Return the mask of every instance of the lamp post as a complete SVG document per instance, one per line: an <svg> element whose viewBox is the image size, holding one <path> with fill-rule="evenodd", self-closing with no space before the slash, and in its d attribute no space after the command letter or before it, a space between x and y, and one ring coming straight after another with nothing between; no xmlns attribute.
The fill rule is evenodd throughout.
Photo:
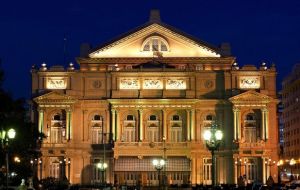
<svg viewBox="0 0 300 190"><path fill-rule="evenodd" d="M289 163L289 164L291 168L291 179L293 180L294 179L293 172L293 167L296 163L295 159L293 158L292 158Z"/></svg>
<svg viewBox="0 0 300 190"><path fill-rule="evenodd" d="M268 161L265 161L266 164L269 170L270 175L272 178L271 167L276 164L276 161L272 161L271 159L268 159ZM266 182L268 180L268 176L267 175Z"/></svg>
<svg viewBox="0 0 300 190"><path fill-rule="evenodd" d="M163 159L154 159L152 162L152 163L157 171L158 171L159 189L161 185L161 178L160 171L164 168L165 164L165 160Z"/></svg>
<svg viewBox="0 0 300 190"><path fill-rule="evenodd" d="M9 143L8 145L10 139L14 139L16 134L16 131L13 129L9 129L8 131L2 130L1 133L1 142L3 150L5 150L6 154L6 189L8 189L8 183L9 167L9 156L8 147Z"/></svg>
<svg viewBox="0 0 300 190"><path fill-rule="evenodd" d="M105 176L104 178L105 174L105 171L108 166L106 162L105 164L104 160L103 162L100 162L97 164L97 168L101 171L102 177L101 182L104 186L105 184Z"/></svg>
<svg viewBox="0 0 300 190"><path fill-rule="evenodd" d="M218 150L219 146L220 146L223 135L222 131L218 129L215 123L214 122L211 126L211 128L204 131L204 139L206 143L206 147L210 150L212 157L212 174L211 172L212 186L214 187L216 184L216 173L215 168L216 162L215 151Z"/></svg>
<svg viewBox="0 0 300 190"><path fill-rule="evenodd" d="M283 160L279 160L277 163L278 171L278 183L281 184L281 175L282 167L284 163Z"/></svg>
<svg viewBox="0 0 300 190"><path fill-rule="evenodd" d="M238 158L236 162L235 160L235 165L237 165L238 169L239 174L238 172L238 179L241 175L242 177L242 173L241 168L243 166L245 166L244 171L244 175L246 175L246 171L247 163L246 159L243 163L242 161L241 157L239 160Z"/></svg>

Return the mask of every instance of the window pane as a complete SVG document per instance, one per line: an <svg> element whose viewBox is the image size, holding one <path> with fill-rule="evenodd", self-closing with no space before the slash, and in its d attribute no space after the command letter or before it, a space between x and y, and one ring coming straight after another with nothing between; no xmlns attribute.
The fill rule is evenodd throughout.
<svg viewBox="0 0 300 190"><path fill-rule="evenodd" d="M159 51L158 46L158 39L153 39L152 44L152 51Z"/></svg>
<svg viewBox="0 0 300 190"><path fill-rule="evenodd" d="M148 41L144 46L143 51L150 51L150 45Z"/></svg>
<svg viewBox="0 0 300 190"><path fill-rule="evenodd" d="M133 115L127 115L127 120L132 120L130 121L134 120L134 119Z"/></svg>
<svg viewBox="0 0 300 190"><path fill-rule="evenodd" d="M156 121L156 116L154 115L150 115L149 120Z"/></svg>
<svg viewBox="0 0 300 190"><path fill-rule="evenodd" d="M162 41L161 42L161 51L167 51L167 47L165 43Z"/></svg>

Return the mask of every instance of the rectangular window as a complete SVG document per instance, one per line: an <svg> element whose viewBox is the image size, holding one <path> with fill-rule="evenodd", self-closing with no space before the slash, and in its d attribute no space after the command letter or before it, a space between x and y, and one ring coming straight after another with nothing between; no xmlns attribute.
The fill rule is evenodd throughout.
<svg viewBox="0 0 300 190"><path fill-rule="evenodd" d="M205 185L209 185L212 184L211 174L212 170L212 159L210 158L204 158L203 161L203 182Z"/></svg>
<svg viewBox="0 0 300 190"><path fill-rule="evenodd" d="M63 134L65 134L65 129L61 127L51 127L50 139L51 143L62 143L64 136Z"/></svg>
<svg viewBox="0 0 300 190"><path fill-rule="evenodd" d="M256 127L245 127L245 141L249 143L256 143L257 141Z"/></svg>
<svg viewBox="0 0 300 190"><path fill-rule="evenodd" d="M153 39L152 44L152 51L159 51L158 44L158 39Z"/></svg>
<svg viewBox="0 0 300 190"><path fill-rule="evenodd" d="M102 135L103 137L102 132L102 126L101 128L99 127L93 127L92 130L92 144L102 144Z"/></svg>
<svg viewBox="0 0 300 190"><path fill-rule="evenodd" d="M124 135L122 141L127 142L134 142L136 141L136 137L135 133L136 135L135 131L136 127L125 127L124 130Z"/></svg>

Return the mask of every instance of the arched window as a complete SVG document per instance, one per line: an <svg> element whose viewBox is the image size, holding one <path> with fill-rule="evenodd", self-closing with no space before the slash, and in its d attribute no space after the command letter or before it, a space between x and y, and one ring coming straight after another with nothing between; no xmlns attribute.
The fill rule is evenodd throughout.
<svg viewBox="0 0 300 190"><path fill-rule="evenodd" d="M173 115L172 118L173 121L179 121L180 120L180 116L178 115Z"/></svg>
<svg viewBox="0 0 300 190"><path fill-rule="evenodd" d="M61 120L61 116L59 114L55 114L53 117L53 120L57 121Z"/></svg>
<svg viewBox="0 0 300 190"><path fill-rule="evenodd" d="M171 119L171 139L169 139L173 142L182 142L183 140L182 122L182 118L178 115L173 115Z"/></svg>
<svg viewBox="0 0 300 190"><path fill-rule="evenodd" d="M99 115L100 114L95 114L91 119L91 136L92 144L99 144L104 142L102 141L106 139L103 138L104 131L105 132L103 128L103 116Z"/></svg>
<svg viewBox="0 0 300 190"><path fill-rule="evenodd" d="M97 121L101 120L101 116L99 115L94 115L94 116L93 120Z"/></svg>
<svg viewBox="0 0 300 190"><path fill-rule="evenodd" d="M48 131L48 136L50 136L50 142L53 143L62 143L66 136L66 123L65 119L66 117L66 113L63 109L61 112L56 113L52 116L51 123L51 130Z"/></svg>
<svg viewBox="0 0 300 190"><path fill-rule="evenodd" d="M207 121L212 121L213 120L213 116L211 115L207 115L206 118Z"/></svg>
<svg viewBox="0 0 300 190"><path fill-rule="evenodd" d="M126 120L129 121L133 121L134 120L134 116L132 115L127 115L127 116Z"/></svg>
<svg viewBox="0 0 300 190"><path fill-rule="evenodd" d="M143 42L142 49L142 51L169 51L169 46L166 40L161 37L157 36L152 36L148 38Z"/></svg>
<svg viewBox="0 0 300 190"><path fill-rule="evenodd" d="M154 121L158 120L157 119L156 115L150 115L149 120Z"/></svg>
<svg viewBox="0 0 300 190"><path fill-rule="evenodd" d="M255 119L255 118L254 114L250 113L246 115L246 120L249 121L254 121Z"/></svg>
<svg viewBox="0 0 300 190"><path fill-rule="evenodd" d="M248 113L245 117L244 130L244 134L245 142L252 143L258 142L257 141L257 139L259 135L259 131L257 127L258 127L256 121L255 114L253 113Z"/></svg>
<svg viewBox="0 0 300 190"><path fill-rule="evenodd" d="M127 115L124 121L124 125L123 132L121 139L121 141L128 142L135 142L136 140L136 125L135 116L130 114L131 115Z"/></svg>

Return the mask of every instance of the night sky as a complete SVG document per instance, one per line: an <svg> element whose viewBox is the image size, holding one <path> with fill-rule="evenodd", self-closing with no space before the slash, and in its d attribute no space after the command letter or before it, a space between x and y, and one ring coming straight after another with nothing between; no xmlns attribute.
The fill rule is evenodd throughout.
<svg viewBox="0 0 300 190"><path fill-rule="evenodd" d="M74 1L58 0L48 1L12 1L5 0L0 2L0 56L5 74L5 80L4 87L17 98L21 97L30 98L30 69L33 64L40 66L41 62L46 62L48 66L55 65L60 65L75 61L75 57L79 56L80 44L86 42L91 43L94 47L115 37L148 21L150 9L159 9L162 21L213 45L217 46L223 42L230 42L233 54L237 59L239 65L251 64L260 65L263 60L268 66L275 62L278 73L278 88L284 76L288 75L295 63L300 62L300 1L296 0L285 1L247 0L226 1L200 0L186 1L154 0L150 1L146 0L104 0ZM67 40L67 49L66 63L64 63L64 35Z"/></svg>

